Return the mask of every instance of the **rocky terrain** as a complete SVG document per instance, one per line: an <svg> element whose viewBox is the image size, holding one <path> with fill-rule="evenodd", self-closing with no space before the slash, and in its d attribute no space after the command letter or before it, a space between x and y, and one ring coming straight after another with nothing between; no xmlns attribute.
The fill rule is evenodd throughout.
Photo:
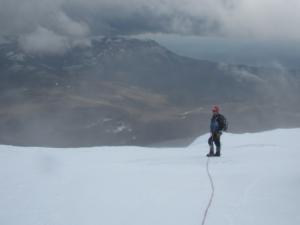
<svg viewBox="0 0 300 225"><path fill-rule="evenodd" d="M153 145L164 143L186 144L194 138L208 131L211 104L220 104L229 121L231 132L247 132L282 127L294 127L300 125L300 108L298 104L300 89L300 76L298 71L288 71L282 68L258 68L241 65L229 65L183 57L172 52L151 40L143 40L118 37L101 37L92 39L89 45L75 46L65 53L58 55L45 55L27 52L19 46L17 38L0 44L0 144L69 147L104 145Z"/></svg>

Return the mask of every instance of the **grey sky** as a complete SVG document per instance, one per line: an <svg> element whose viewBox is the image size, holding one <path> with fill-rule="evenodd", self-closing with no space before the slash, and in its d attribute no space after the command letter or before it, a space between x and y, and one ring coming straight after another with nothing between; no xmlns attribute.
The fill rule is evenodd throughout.
<svg viewBox="0 0 300 225"><path fill-rule="evenodd" d="M300 9L300 2L297 0L21 0L0 0L0 16L1 34L27 34L35 31L41 27L52 31L61 35L75 37L93 34L97 35L114 34L134 34L158 32L165 33L173 33L201 35L212 35L230 37L248 37L268 39L300 39L300 14L298 13Z"/></svg>
<svg viewBox="0 0 300 225"><path fill-rule="evenodd" d="M20 45L26 50L39 51L64 51L74 43L87 43L86 39L91 36L104 35L134 35L153 36L153 34L168 35L174 35L221 38L232 39L242 39L268 41L300 42L300 0L294 0L21 0L0 0L0 36L11 35L20 35Z"/></svg>

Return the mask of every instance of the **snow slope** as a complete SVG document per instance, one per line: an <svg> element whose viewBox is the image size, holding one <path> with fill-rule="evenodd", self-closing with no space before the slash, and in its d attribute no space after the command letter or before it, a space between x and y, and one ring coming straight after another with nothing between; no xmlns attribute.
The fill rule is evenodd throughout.
<svg viewBox="0 0 300 225"><path fill-rule="evenodd" d="M203 135L187 148L102 147L92 148L69 149L26 148L7 146L0 146L0 225L200 225L211 194L211 188L206 170L207 135ZM298 212L300 207L300 142L300 129L285 129L252 134L224 134L222 138L223 142L223 154L221 158L210 158L209 169L214 181L215 191L213 201L206 220L206 225L300 225L300 216Z"/></svg>

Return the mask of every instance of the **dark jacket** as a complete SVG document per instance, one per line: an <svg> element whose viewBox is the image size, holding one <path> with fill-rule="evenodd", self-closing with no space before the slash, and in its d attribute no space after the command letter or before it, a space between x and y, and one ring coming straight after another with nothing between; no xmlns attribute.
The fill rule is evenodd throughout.
<svg viewBox="0 0 300 225"><path fill-rule="evenodd" d="M224 116L220 114L216 114L212 116L210 125L210 129L211 133L218 133L222 132L222 131L224 128L224 126L222 122L224 117Z"/></svg>

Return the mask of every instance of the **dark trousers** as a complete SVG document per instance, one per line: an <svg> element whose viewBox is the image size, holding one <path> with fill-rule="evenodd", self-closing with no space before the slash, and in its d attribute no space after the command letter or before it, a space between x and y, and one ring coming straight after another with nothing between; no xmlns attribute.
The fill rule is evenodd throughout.
<svg viewBox="0 0 300 225"><path fill-rule="evenodd" d="M208 143L210 147L210 152L213 153L214 149L214 143L217 149L217 152L220 152L221 147L220 136L221 138L221 133L213 133L208 140Z"/></svg>

